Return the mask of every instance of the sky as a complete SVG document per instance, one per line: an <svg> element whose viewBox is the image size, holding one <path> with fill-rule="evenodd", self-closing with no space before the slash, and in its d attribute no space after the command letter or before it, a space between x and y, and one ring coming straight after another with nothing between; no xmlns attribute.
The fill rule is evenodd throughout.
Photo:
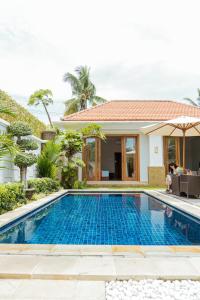
<svg viewBox="0 0 200 300"><path fill-rule="evenodd" d="M194 0L103 0L0 0L0 88L12 96L20 103L25 106L31 93L38 89L51 89L54 96L54 105L49 108L53 121L63 116L64 108L64 101L71 98L71 90L69 85L63 82L63 75L67 72L73 72L77 66L86 65L91 68L91 77L97 89L97 94L109 100L116 99L172 99L181 101L185 97L190 97L194 99L197 95L197 88L200 88L200 44L199 40L200 26L199 14L200 8L200 0ZM47 121L45 114L42 107L28 108L43 121Z"/></svg>

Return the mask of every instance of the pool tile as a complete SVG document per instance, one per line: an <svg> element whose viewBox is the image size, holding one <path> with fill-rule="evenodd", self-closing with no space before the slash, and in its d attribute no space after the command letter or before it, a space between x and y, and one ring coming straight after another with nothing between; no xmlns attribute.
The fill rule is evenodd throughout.
<svg viewBox="0 0 200 300"><path fill-rule="evenodd" d="M14 226L5 232L0 234L0 243L40 244L75 245L113 245L112 254L120 253L124 254L132 252L135 256L144 255L137 246L133 248L129 245L186 245L197 244L200 240L200 225L189 218L167 206L163 203L145 194L131 194L74 194L76 195L69 194L52 203L37 213ZM39 253L33 249L25 249L23 253ZM73 249L69 249L66 253L64 248L59 252L69 254L73 253ZM80 254L86 254L93 250L85 251L85 248L80 248ZM56 253L56 248L42 250L44 251ZM104 249L102 253L110 253L110 250ZM44 202L49 200L47 198ZM101 251L97 250L100 254Z"/></svg>

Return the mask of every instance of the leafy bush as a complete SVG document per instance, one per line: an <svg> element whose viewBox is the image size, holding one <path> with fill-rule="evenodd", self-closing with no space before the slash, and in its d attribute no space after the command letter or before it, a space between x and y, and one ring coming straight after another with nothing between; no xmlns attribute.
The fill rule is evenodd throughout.
<svg viewBox="0 0 200 300"><path fill-rule="evenodd" d="M78 181L78 180L74 182L73 189L83 189L87 187L86 181Z"/></svg>
<svg viewBox="0 0 200 300"><path fill-rule="evenodd" d="M39 137L41 136L41 132L46 129L46 128L45 124L40 121L27 110L23 107L20 105L4 92L5 91L0 90L0 104L12 109L15 113L15 115L13 115L1 114L1 118L11 123L15 121L19 121L23 120L29 124L33 131L33 134Z"/></svg>
<svg viewBox="0 0 200 300"><path fill-rule="evenodd" d="M28 187L30 188L34 188L37 194L38 193L47 193L45 194L52 192L58 191L60 186L58 181L54 180L50 178L35 178L37 179L32 179L28 180Z"/></svg>
<svg viewBox="0 0 200 300"><path fill-rule="evenodd" d="M10 210L14 209L19 204L26 203L26 200L23 191L23 185L20 183L10 183L6 184L0 184L0 213L3 213Z"/></svg>

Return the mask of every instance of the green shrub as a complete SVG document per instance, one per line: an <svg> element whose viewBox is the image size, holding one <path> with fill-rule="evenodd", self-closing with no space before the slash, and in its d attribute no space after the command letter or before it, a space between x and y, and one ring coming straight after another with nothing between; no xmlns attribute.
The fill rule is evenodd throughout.
<svg viewBox="0 0 200 300"><path fill-rule="evenodd" d="M30 188L34 188L37 194L38 193L46 193L46 194L51 192L58 191L60 187L59 182L50 178L35 178L37 179L32 179L28 180L28 187Z"/></svg>
<svg viewBox="0 0 200 300"><path fill-rule="evenodd" d="M22 148L22 150L27 150L27 151L31 150L35 150L38 149L38 145L37 142L34 141L29 139L22 139L24 140L19 140L17 141L17 145L21 147L19 148Z"/></svg>
<svg viewBox="0 0 200 300"><path fill-rule="evenodd" d="M14 160L15 165L19 167L20 168L22 168L30 166L37 162L37 156L35 154L31 153L28 153L22 152L17 154Z"/></svg>
<svg viewBox="0 0 200 300"><path fill-rule="evenodd" d="M23 136L27 136L32 134L32 130L28 123L21 121L15 121L17 122L13 122L8 128L8 132L12 134L14 136L20 137Z"/></svg>
<svg viewBox="0 0 200 300"><path fill-rule="evenodd" d="M6 184L0 184L0 213L2 213L13 209L19 205L19 204L26 203L26 200L23 191L23 185L20 183L10 183Z"/></svg>

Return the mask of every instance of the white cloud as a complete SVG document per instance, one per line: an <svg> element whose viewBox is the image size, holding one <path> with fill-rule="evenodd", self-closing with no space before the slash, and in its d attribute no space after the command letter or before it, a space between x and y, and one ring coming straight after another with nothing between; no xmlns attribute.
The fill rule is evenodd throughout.
<svg viewBox="0 0 200 300"><path fill-rule="evenodd" d="M53 119L58 118L63 112L62 101L70 97L70 88L62 80L63 74L68 71L72 72L77 65L87 65L91 67L91 75L97 87L98 94L109 99L161 98L181 99L186 96L195 97L195 89L200 86L200 62L199 58L200 46L198 41L199 31L199 11L200 5L198 0L170 0L166 1L154 0L84 0L41 0L0 0L0 87L23 101L37 88L51 88L57 103L52 109Z"/></svg>

